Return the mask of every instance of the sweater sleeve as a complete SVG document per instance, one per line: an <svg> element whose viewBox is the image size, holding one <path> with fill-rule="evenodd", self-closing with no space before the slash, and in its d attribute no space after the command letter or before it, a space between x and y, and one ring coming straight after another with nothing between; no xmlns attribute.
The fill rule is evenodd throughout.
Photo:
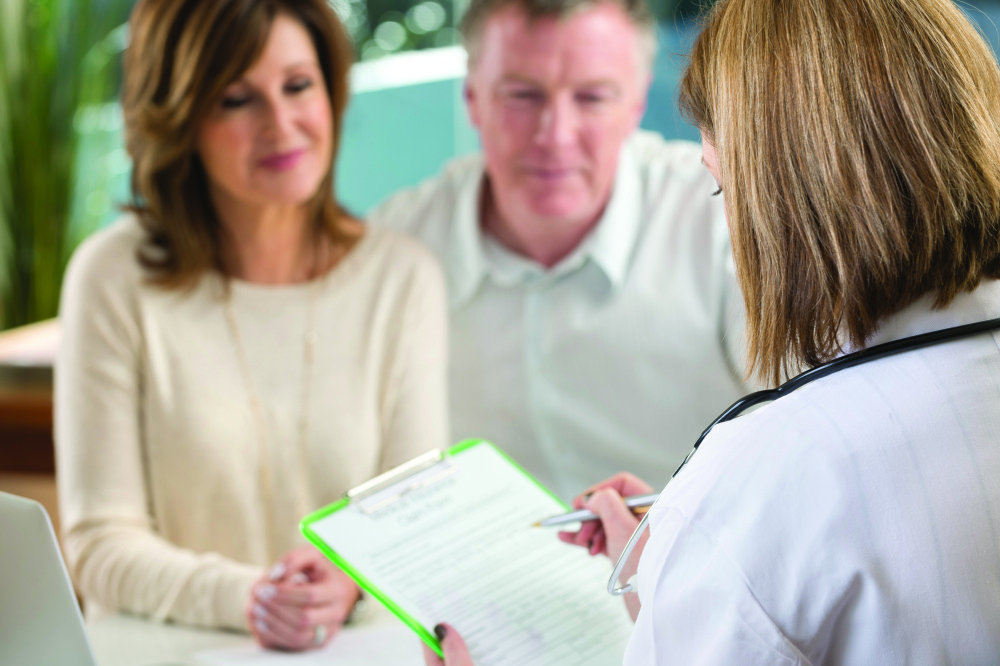
<svg viewBox="0 0 1000 666"><path fill-rule="evenodd" d="M389 388L383 409L383 440L381 469L386 470L405 462L433 448L443 448L448 445L447 370L447 312L444 277L436 260L413 240L406 241L416 260L403 297L401 323L389 377Z"/></svg>
<svg viewBox="0 0 1000 666"><path fill-rule="evenodd" d="M232 561L213 553L197 553L173 545L158 533L144 471L142 392L141 272L135 261L135 242L122 222L90 239L75 255L66 274L60 314L61 342L56 371L55 424L58 484L66 553L73 579L84 596L108 610L129 612L196 625L245 630L244 608L252 583L263 573L259 568Z"/></svg>

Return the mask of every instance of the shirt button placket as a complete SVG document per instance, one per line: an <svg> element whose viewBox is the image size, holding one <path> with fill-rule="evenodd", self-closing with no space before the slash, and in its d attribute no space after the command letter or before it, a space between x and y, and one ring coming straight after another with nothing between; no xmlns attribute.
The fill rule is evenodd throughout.
<svg viewBox="0 0 1000 666"><path fill-rule="evenodd" d="M546 463L550 479L555 480L559 477L557 467L558 455L557 444L550 435L550 430L545 418L546 379L544 373L545 363L545 333L549 330L547 318L549 314L547 306L551 284L540 275L529 275L525 281L525 352L527 395L527 411L536 442ZM560 495L565 491L556 484L553 490Z"/></svg>

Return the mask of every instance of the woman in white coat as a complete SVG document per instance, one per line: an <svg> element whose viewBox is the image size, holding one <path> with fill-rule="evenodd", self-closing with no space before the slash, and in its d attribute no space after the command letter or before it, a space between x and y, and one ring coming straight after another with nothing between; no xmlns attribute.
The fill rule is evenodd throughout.
<svg viewBox="0 0 1000 666"><path fill-rule="evenodd" d="M996 663L1000 650L1000 335L995 330L840 370L714 429L650 511L648 541L641 545L633 607L636 623L625 664L885 664ZM749 359L756 374L772 383L864 347L1000 316L1000 71L987 45L951 0L723 0L716 5L695 45L681 89L682 107L703 132L704 160L724 193L738 273L748 316ZM584 503L603 519L563 539L617 557L637 523L618 496L649 491L634 477L621 475L595 488ZM470 663L456 631L440 626L448 666Z"/></svg>

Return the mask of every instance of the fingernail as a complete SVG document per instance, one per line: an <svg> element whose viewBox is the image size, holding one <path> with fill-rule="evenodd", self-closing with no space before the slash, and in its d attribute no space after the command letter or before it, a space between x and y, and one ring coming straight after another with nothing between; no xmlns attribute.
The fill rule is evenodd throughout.
<svg viewBox="0 0 1000 666"><path fill-rule="evenodd" d="M309 579L307 575L301 572L298 572L292 576L288 581L292 584L303 584L309 582Z"/></svg>
<svg viewBox="0 0 1000 666"><path fill-rule="evenodd" d="M268 572L268 578L273 581L277 581L284 577L287 569L284 563L280 562L272 566Z"/></svg>
<svg viewBox="0 0 1000 666"><path fill-rule="evenodd" d="M447 634L447 629L443 624L439 624L434 627L434 632L439 641L443 641Z"/></svg>
<svg viewBox="0 0 1000 666"><path fill-rule="evenodd" d="M262 620L258 619L255 623L255 626L259 632L268 632L269 628L267 624Z"/></svg>
<svg viewBox="0 0 1000 666"><path fill-rule="evenodd" d="M255 603L253 607L253 615L258 618L261 618L267 615L267 610L261 605Z"/></svg>
<svg viewBox="0 0 1000 666"><path fill-rule="evenodd" d="M263 585L258 588L256 595L259 599L264 600L268 600L272 598L277 594L277 590L275 586L271 585Z"/></svg>

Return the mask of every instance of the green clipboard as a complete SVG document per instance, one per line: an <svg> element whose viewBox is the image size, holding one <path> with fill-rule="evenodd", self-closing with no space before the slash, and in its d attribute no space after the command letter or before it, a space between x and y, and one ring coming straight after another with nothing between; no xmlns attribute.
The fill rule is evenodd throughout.
<svg viewBox="0 0 1000 666"><path fill-rule="evenodd" d="M436 622L449 621L465 636L473 655L493 655L480 663L603 664L620 660L632 626L622 602L607 595L604 588L610 566L576 548L560 543L552 531L531 527L536 520L566 511L569 507L493 444L482 440L467 440L445 451L432 451L352 489L340 500L303 518L299 527L306 538L363 588L409 626L428 645L443 657L440 643L431 631ZM588 634L566 645L556 645L565 635ZM603 633L596 639L588 628L600 625ZM507 649L523 658L496 656ZM544 626L551 626L547 644Z"/></svg>
<svg viewBox="0 0 1000 666"><path fill-rule="evenodd" d="M519 472L565 510L569 509L568 505L535 479L503 451L486 441L479 439L470 439L461 442L444 451L437 449L389 471L347 492L342 499L308 515L299 523L302 534L343 571L356 581L361 588L377 599L407 625L429 646L443 657L439 640L409 613L369 580L366 576L329 545L312 527L315 523L364 499L407 479L418 477L417 483L406 485L407 492L412 492L444 478L435 474L421 476L421 473L446 460L460 455L473 447L482 446L491 448L503 458L511 467ZM385 500L397 499L403 495L396 495Z"/></svg>

